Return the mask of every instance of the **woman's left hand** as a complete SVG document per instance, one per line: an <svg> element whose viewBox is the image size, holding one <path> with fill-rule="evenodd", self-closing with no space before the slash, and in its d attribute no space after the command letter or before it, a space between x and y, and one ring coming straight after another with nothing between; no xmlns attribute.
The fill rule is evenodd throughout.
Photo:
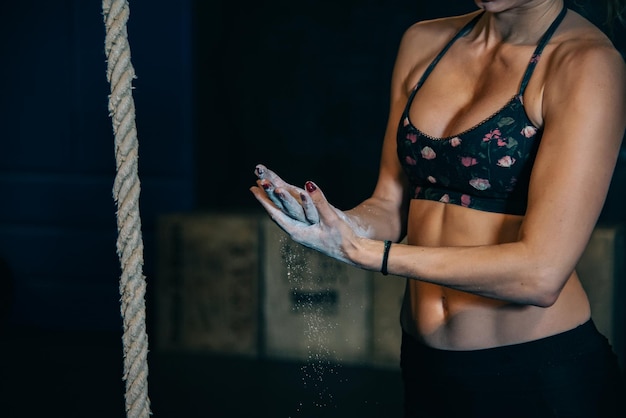
<svg viewBox="0 0 626 418"><path fill-rule="evenodd" d="M316 250L336 259L351 264L355 264L348 255L349 249L354 249L358 237L353 224L345 213L335 208L328 202L320 189L311 181L306 182L304 189L286 183L272 171L263 166L259 165L254 172L258 175L257 186L251 187L251 191L268 213L273 221L295 241L305 246Z"/></svg>

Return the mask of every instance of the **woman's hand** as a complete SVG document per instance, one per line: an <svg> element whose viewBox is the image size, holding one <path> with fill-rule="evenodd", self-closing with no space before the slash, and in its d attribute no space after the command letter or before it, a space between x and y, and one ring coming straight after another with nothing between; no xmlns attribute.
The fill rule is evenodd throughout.
<svg viewBox="0 0 626 418"><path fill-rule="evenodd" d="M255 172L258 178L256 186L250 189L254 196L262 205L276 224L282 229L295 241L303 245L321 252L331 257L350 264L354 264L349 255L350 250L353 250L358 239L358 229L344 213L329 204L321 190L312 182L307 182L304 189L292 185L285 182L276 174L262 165L257 165Z"/></svg>
<svg viewBox="0 0 626 418"><path fill-rule="evenodd" d="M291 218L302 223L314 224L319 222L319 214L310 199L306 199L306 195L305 190L287 183L272 171L261 165L257 165L255 169L255 173L258 177L257 184L261 189L265 191L265 194L278 209Z"/></svg>

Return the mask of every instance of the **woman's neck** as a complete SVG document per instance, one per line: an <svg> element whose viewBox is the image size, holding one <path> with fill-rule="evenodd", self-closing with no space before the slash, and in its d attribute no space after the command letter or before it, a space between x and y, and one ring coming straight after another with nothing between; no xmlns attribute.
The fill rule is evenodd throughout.
<svg viewBox="0 0 626 418"><path fill-rule="evenodd" d="M485 3L483 8L486 12L476 26L476 40L484 43L487 48L491 45L504 43L517 44L536 44L540 38L564 7L563 0L538 0L529 2L523 5L505 10L500 10Z"/></svg>

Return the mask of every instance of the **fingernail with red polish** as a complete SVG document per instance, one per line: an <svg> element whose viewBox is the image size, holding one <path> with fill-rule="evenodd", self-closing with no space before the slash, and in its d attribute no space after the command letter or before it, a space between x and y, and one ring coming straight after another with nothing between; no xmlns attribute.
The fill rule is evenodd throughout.
<svg viewBox="0 0 626 418"><path fill-rule="evenodd" d="M268 190L269 190L271 186L270 185L269 183L262 183L262 185L263 189Z"/></svg>
<svg viewBox="0 0 626 418"><path fill-rule="evenodd" d="M317 189L314 183L310 181L308 181L305 183L305 187L308 192L311 193L317 190Z"/></svg>

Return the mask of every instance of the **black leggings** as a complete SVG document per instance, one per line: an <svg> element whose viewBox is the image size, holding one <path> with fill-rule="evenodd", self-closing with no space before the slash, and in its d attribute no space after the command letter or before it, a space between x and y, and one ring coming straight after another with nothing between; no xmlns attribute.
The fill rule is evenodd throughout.
<svg viewBox="0 0 626 418"><path fill-rule="evenodd" d="M615 356L605 337L600 334L591 320L577 328L557 335L525 343L487 349L467 351L453 351L434 349L419 342L407 334L402 335L401 365L405 391L405 418L492 418L533 418L554 417L583 418L626 417L623 400L626 393L622 376Z"/></svg>

